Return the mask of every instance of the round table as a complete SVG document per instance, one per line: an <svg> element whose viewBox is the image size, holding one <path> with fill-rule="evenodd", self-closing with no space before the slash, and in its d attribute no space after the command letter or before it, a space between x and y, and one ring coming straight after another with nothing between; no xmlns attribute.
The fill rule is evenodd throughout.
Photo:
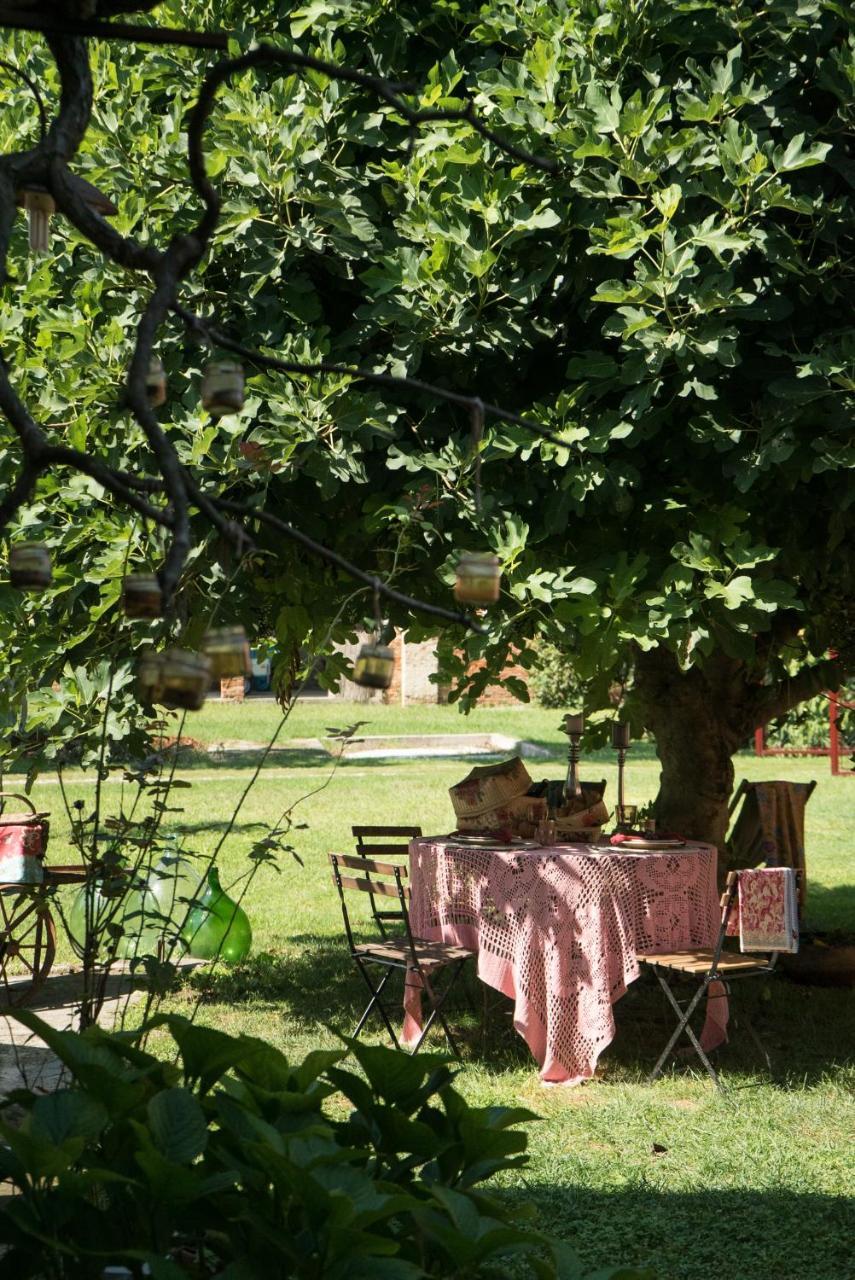
<svg viewBox="0 0 855 1280"><path fill-rule="evenodd" d="M514 849L466 844L447 835L415 839L410 846L411 923L415 936L462 945L476 952L479 978L514 1001L514 1025L530 1047L546 1083L574 1083L592 1077L599 1056L614 1037L613 1005L640 972L636 954L713 946L720 922L716 872L717 851L713 845L689 844L670 851L625 852L618 847L576 844ZM726 1039L727 1001L719 998L710 1001L701 1043L709 1050ZM411 985L406 990L403 1041L412 1043L421 1023L421 993Z"/></svg>

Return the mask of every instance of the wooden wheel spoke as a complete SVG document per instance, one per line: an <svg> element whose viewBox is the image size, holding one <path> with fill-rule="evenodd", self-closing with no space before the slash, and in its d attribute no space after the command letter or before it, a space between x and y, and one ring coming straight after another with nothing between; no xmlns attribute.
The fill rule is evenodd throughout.
<svg viewBox="0 0 855 1280"><path fill-rule="evenodd" d="M0 933L0 973L4 985L0 989L0 1003L10 1007L22 1006L29 1002L47 978L55 955L56 933L54 922L44 898L36 893L22 901L19 895L15 906L10 908L7 895L0 895L0 915L4 926Z"/></svg>
<svg viewBox="0 0 855 1280"><path fill-rule="evenodd" d="M32 921L27 929L23 931L16 928L12 936L19 947L26 945L25 940L35 932L37 938L42 930L42 921L39 917Z"/></svg>

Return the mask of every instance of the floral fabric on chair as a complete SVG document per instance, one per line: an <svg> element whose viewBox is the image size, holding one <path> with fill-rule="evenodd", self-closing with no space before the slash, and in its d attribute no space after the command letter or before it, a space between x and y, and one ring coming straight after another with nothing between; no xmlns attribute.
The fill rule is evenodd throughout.
<svg viewBox="0 0 855 1280"><path fill-rule="evenodd" d="M739 872L737 904L729 919L727 931L729 935L739 935L741 952L759 952L780 951L794 953L798 951L799 931L794 874L792 868L769 867Z"/></svg>

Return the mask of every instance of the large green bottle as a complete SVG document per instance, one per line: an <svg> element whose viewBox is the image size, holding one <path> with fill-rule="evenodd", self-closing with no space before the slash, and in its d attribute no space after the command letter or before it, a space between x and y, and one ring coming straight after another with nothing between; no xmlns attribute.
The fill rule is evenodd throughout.
<svg viewBox="0 0 855 1280"><path fill-rule="evenodd" d="M126 885L112 878L107 889L99 882L82 886L74 897L68 916L68 930L78 956L82 955L86 944L87 923L91 931L93 944L100 959L104 959L112 948L116 959L130 959L146 956L157 956L159 943L166 923L156 898L146 885L130 889L131 879ZM117 939L109 937L109 930L122 929L124 933Z"/></svg>
<svg viewBox="0 0 855 1280"><path fill-rule="evenodd" d="M202 959L219 958L230 964L240 963L248 955L252 940L252 932L249 920L242 908L227 895L221 887L216 867L211 867L208 873L206 887L188 916L181 933L181 937L191 957Z"/></svg>

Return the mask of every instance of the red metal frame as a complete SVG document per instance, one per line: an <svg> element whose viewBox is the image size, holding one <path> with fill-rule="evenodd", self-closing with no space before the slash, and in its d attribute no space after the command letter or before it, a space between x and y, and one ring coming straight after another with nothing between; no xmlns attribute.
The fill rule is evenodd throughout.
<svg viewBox="0 0 855 1280"><path fill-rule="evenodd" d="M830 757L831 772L832 776L855 776L855 769L841 767L840 762L841 753L847 753L855 749L841 742L838 724L839 711L841 707L848 710L855 710L855 704L840 698L839 691L823 691L829 702L829 747L796 747L768 748L765 743L765 730L762 726L755 729L754 740L755 754L759 756L813 756Z"/></svg>
<svg viewBox="0 0 855 1280"><path fill-rule="evenodd" d="M829 701L829 726L831 770L833 776L855 776L855 768L840 768L840 757L841 749L846 752L852 750L845 744L841 744L838 726L839 707L849 710L855 709L855 703L849 702L840 698L839 692L828 693Z"/></svg>

